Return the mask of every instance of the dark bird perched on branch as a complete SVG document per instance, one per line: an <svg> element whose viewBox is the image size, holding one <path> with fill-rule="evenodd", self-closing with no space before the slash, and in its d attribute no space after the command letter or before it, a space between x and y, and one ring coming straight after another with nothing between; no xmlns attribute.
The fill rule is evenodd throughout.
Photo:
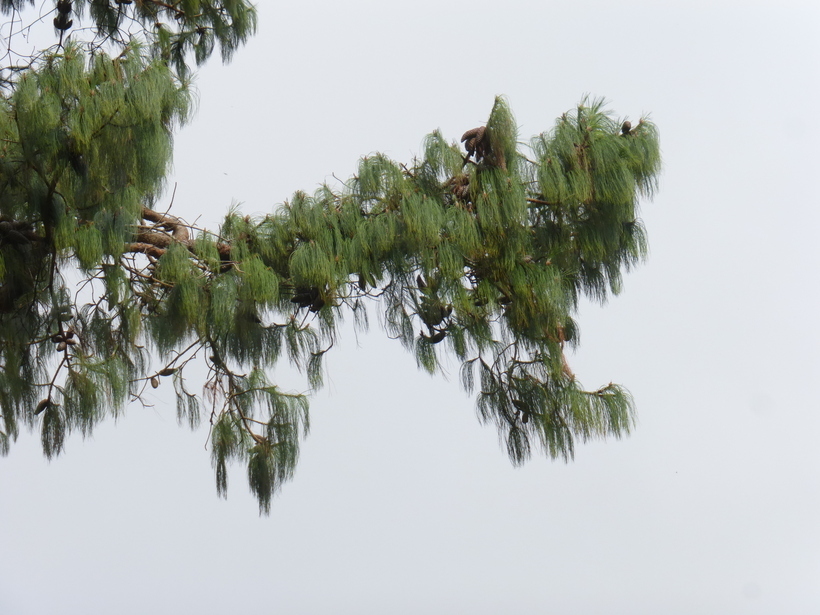
<svg viewBox="0 0 820 615"><path fill-rule="evenodd" d="M73 25L73 21L69 17L72 11L72 0L58 0L56 8L58 13L53 22L56 29L62 32L66 31Z"/></svg>
<svg viewBox="0 0 820 615"><path fill-rule="evenodd" d="M632 127L631 122L627 120L623 122L621 129L622 134L627 136L630 132Z"/></svg>

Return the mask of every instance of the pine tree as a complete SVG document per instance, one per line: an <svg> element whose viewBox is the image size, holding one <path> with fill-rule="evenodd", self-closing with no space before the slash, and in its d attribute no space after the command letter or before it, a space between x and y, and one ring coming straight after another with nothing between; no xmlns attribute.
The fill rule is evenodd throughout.
<svg viewBox="0 0 820 615"><path fill-rule="evenodd" d="M368 304L384 311L385 332L413 352L421 369L436 373L443 353L458 357L464 389L477 394L479 417L500 431L513 464L525 462L534 447L551 458L572 459L576 441L628 434L634 423L633 403L626 389L614 384L586 391L571 371L564 352L579 340L575 314L584 295L602 302L621 289L621 276L646 255L646 237L637 212L639 198L653 195L660 164L657 128L645 117L633 127L605 110L602 100L586 100L525 146L519 142L513 117L503 97L495 100L486 125L466 132L459 144L436 132L427 137L420 157L405 166L378 154L361 159L356 174L339 190L325 185L312 196L300 191L273 213L256 219L231 209L215 233L154 210L171 159L172 133L190 115L189 59L202 63L217 45L226 58L254 31L255 14L245 1L115 2L57 0L54 17L60 43L23 64L3 66L0 128L0 450L5 454L23 426L39 430L47 458L62 452L68 432L90 433L98 422L141 400L146 389L170 380L176 392L178 419L194 428L206 417L218 494L226 495L228 462L243 462L261 511L268 512L273 494L293 475L301 439L309 429L308 399L281 390L268 378L275 364L286 359L305 373L312 387L321 386L323 357L333 344L340 316L351 312L359 326L366 326ZM65 24L82 19L86 10L92 19L88 41L64 40ZM186 379L186 368L197 360L208 365L202 396ZM140 38L127 38L121 29L126 16L144 25ZM1 0L2 11L15 16L26 2Z"/></svg>

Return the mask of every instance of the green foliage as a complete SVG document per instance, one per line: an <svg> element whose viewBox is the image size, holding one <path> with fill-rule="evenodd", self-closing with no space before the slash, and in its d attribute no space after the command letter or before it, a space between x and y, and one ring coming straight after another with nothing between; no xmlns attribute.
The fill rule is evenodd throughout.
<svg viewBox="0 0 820 615"><path fill-rule="evenodd" d="M627 392L613 383L591 392L582 388L566 361L565 347L578 345L578 328L574 318L582 294L601 301L620 290L622 273L646 256L646 237L638 215L638 198L653 195L660 163L657 130L646 118L628 130L597 101L585 101L521 150L513 116L505 100L495 100L479 149L468 156L436 131L425 139L423 157L406 167L378 154L361 159L356 175L338 191L324 185L312 196L299 191L272 214L254 219L231 209L215 235L149 208L162 190L171 155L172 130L187 118L191 99L180 58L190 51L201 61L215 45L228 55L254 27L253 11L243 2L184 1L170 6L146 1L124 6L140 19L173 18L175 35L157 33L147 46L131 41L117 57L67 44L21 73L0 101L0 453L6 452L22 424L40 430L44 453L49 459L63 451L68 433L90 434L99 421L146 397L148 387L172 386L177 399L177 419L193 428L207 420L218 494L227 495L229 462L242 462L262 512L268 512L274 495L294 473L301 439L309 429L307 397L282 391L266 376L284 358L305 373L311 388L322 386L324 354L334 345L338 320L351 311L360 327L366 325L368 304L384 310L385 331L414 353L421 369L437 373L443 352L460 359L462 386L477 395L479 417L497 428L514 463L522 463L537 449L552 458L571 459L577 441L628 434L633 424L633 403ZM77 12L87 10L102 32L114 33L121 22L112 4L74 0ZM194 361L205 362L208 375L193 388L185 370ZM190 35L205 22L206 32Z"/></svg>
<svg viewBox="0 0 820 615"><path fill-rule="evenodd" d="M256 9L245 0L139 0L135 2L113 0L54 0L53 15L59 15L61 6L68 11L67 18L72 25L62 32L49 52L59 48L68 37L93 53L106 49L119 51L136 43L148 46L152 56L173 67L181 78L190 73L189 63L192 56L197 65L201 65L218 49L223 61L228 61L236 50L256 31L257 23ZM34 6L34 0L0 0L0 13L24 19L26 6ZM27 59L34 67L42 56L38 55Z"/></svg>

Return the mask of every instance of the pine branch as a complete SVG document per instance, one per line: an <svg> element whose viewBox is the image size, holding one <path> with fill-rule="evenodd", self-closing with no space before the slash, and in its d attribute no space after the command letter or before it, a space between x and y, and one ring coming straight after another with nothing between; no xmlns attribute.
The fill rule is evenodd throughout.
<svg viewBox="0 0 820 615"><path fill-rule="evenodd" d="M210 405L210 442L220 496L226 491L226 462L247 461L250 484L265 511L275 490L291 476L308 422L306 399L278 391L265 376L285 359L306 375L311 388L320 386L323 354L335 343L338 320L351 310L358 321L367 296L383 311L385 333L415 352L418 365L429 372L441 371L441 357L451 354L463 362L462 383L473 390L473 365L479 371L478 416L498 429L513 463L522 463L538 445L549 457L572 457L574 439L626 434L631 426L632 399L616 386L584 392L569 366L563 347L578 340L574 320L581 293L603 299L619 289L620 276L645 253L645 236L636 215L637 199L651 190L659 164L657 135L648 121L627 132L595 105L584 105L534 140L528 156L519 153L516 125L503 99L497 100L485 127L465 133L468 154L436 132L425 141L425 154L406 166L377 153L362 159L354 177L336 190L324 185L312 196L299 191L275 212L255 219L230 210L216 233L143 205L160 190L170 157L172 125L186 114L187 94L166 65L135 47L117 60L99 56L97 68L88 66L78 48L68 45L64 53L23 80L8 100L6 123L1 123L0 234L0 379L6 428L19 418L41 426L44 449L49 456L61 451L64 432L77 428L87 434L100 419L118 411L172 374L179 420L198 425L201 399ZM208 348L202 397L185 388L193 373L180 371ZM50 381L48 405L37 405L37 383ZM107 76L105 89L94 69ZM80 343L69 344L71 331Z"/></svg>

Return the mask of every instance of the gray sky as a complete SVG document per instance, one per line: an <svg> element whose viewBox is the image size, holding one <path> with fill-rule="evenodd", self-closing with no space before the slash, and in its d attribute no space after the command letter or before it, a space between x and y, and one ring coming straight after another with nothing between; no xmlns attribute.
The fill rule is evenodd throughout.
<svg viewBox="0 0 820 615"><path fill-rule="evenodd" d="M487 119L495 94L507 95L524 139L544 130L587 93L608 98L611 109L634 120L649 111L660 129L664 164L660 193L642 208L652 247L648 263L626 277L623 294L604 307L585 305L579 319L583 342L570 364L590 389L614 381L629 387L637 402L639 426L629 439L583 444L570 464L537 458L522 468L512 468L493 428L479 425L472 400L459 389L457 363L450 361L448 379L418 373L414 358L374 326L364 337L347 328L330 357L328 386L312 398L312 425L295 478L274 502L270 517L259 518L241 467L232 474L227 502L216 497L205 432L177 427L170 385L156 390L154 408L132 407L119 424L105 423L90 439L70 438L65 455L49 463L42 457L37 434L25 434L0 463L0 606L2 615L275 612L290 614L440 614L555 613L592 614L812 614L820 612L820 360L818 228L820 9L815 2L596 2L335 1L269 2L260 7L260 33L226 68L214 62L199 74L200 113L176 138L174 213L213 228L234 200L252 215L271 211L295 191L351 175L360 156L376 150L409 162L425 135L438 127L451 140ZM298 391L306 385L283 365L273 376Z"/></svg>

